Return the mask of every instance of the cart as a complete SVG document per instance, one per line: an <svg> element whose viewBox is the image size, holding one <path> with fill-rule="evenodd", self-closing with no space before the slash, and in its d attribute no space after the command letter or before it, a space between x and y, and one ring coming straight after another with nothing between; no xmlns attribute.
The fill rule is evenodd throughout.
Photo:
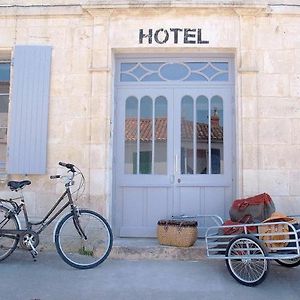
<svg viewBox="0 0 300 300"><path fill-rule="evenodd" d="M223 220L219 216L211 215L203 215L189 216L181 215L173 218L180 219L192 219L211 218L216 225L207 228L205 238L206 249L208 258L213 259L225 259L227 268L234 279L240 283L247 286L255 286L261 283L266 279L269 269L270 260L274 260L281 265L285 267L294 267L300 265L300 248L299 244L300 236L300 216L290 216L296 219L299 223L279 222L257 223L251 224L229 225L223 225ZM279 229L276 231L266 232L266 226ZM236 233L230 234L223 234L227 230Z"/></svg>

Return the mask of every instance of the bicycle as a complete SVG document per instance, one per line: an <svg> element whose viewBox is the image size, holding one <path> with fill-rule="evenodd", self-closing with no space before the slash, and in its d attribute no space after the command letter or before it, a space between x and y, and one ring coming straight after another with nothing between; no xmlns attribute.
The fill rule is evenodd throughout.
<svg viewBox="0 0 300 300"><path fill-rule="evenodd" d="M0 261L5 259L14 252L17 247L18 243L22 249L29 250L35 261L39 251L35 250L39 243L39 235L46 228L69 206L71 211L57 221L56 225L53 231L53 239L59 256L68 264L73 267L80 269L89 269L97 266L106 260L109 255L112 248L113 240L112 230L105 218L96 212L86 209L78 208L71 195L77 192L77 196L80 189L84 188L85 179L83 174L74 164L59 162L59 165L68 169L67 175L56 175L50 176L50 179L59 179L64 180L65 190L53 206L42 220L38 222L33 222L29 220L22 190L32 183L28 180L18 181L9 181L8 185L12 191L21 192L19 197L7 199L0 199ZM74 177L81 176L80 184L77 190L73 193L69 188L75 184ZM22 229L19 215L22 211L25 223L25 229ZM55 213L54 211L60 203L64 204ZM65 198L65 203L62 203Z"/></svg>

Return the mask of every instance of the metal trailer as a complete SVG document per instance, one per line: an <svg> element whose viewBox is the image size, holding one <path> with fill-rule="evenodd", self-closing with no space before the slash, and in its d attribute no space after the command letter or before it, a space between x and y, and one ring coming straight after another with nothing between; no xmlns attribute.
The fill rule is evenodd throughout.
<svg viewBox="0 0 300 300"><path fill-rule="evenodd" d="M182 215L173 217L175 219L194 219L211 218L215 225L207 228L205 238L206 249L208 258L213 259L225 259L227 268L234 279L240 283L247 286L256 286L264 281L268 273L270 260L274 260L281 265L287 267L294 267L300 265L300 248L299 244L300 236L300 216L290 216L299 221L297 223L281 222L275 222L233 225L223 225L223 220L219 216L213 215L201 215L191 216ZM273 226L277 231L266 232L266 226ZM223 234L226 229L236 233L230 234ZM252 229L256 227L256 232Z"/></svg>

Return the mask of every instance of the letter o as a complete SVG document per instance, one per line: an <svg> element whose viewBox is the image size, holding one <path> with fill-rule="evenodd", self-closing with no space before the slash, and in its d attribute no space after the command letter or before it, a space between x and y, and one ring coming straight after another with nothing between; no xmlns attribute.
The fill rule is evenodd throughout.
<svg viewBox="0 0 300 300"><path fill-rule="evenodd" d="M163 28L156 30L155 35L154 33L154 38L155 42L159 44L163 44L167 42L169 39L169 35L168 31L163 29ZM159 39L159 37L160 33L164 33L165 34L164 39L160 40L162 39Z"/></svg>

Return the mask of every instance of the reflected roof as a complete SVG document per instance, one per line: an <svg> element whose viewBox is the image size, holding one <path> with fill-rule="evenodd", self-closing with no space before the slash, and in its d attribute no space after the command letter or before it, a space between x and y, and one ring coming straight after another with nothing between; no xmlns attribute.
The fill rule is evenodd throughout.
<svg viewBox="0 0 300 300"><path fill-rule="evenodd" d="M146 142L152 141L152 119L140 119L140 140ZM167 118L157 118L155 126L155 140L166 141L167 139ZM137 137L137 120L134 118L127 118L126 120L125 135L126 141L136 141ZM182 132L182 140L192 140L193 134L193 121L182 120L181 130ZM197 123L197 141L208 141L208 124L202 123ZM211 126L212 132L211 140L215 142L223 142L223 127L217 125L217 126Z"/></svg>

